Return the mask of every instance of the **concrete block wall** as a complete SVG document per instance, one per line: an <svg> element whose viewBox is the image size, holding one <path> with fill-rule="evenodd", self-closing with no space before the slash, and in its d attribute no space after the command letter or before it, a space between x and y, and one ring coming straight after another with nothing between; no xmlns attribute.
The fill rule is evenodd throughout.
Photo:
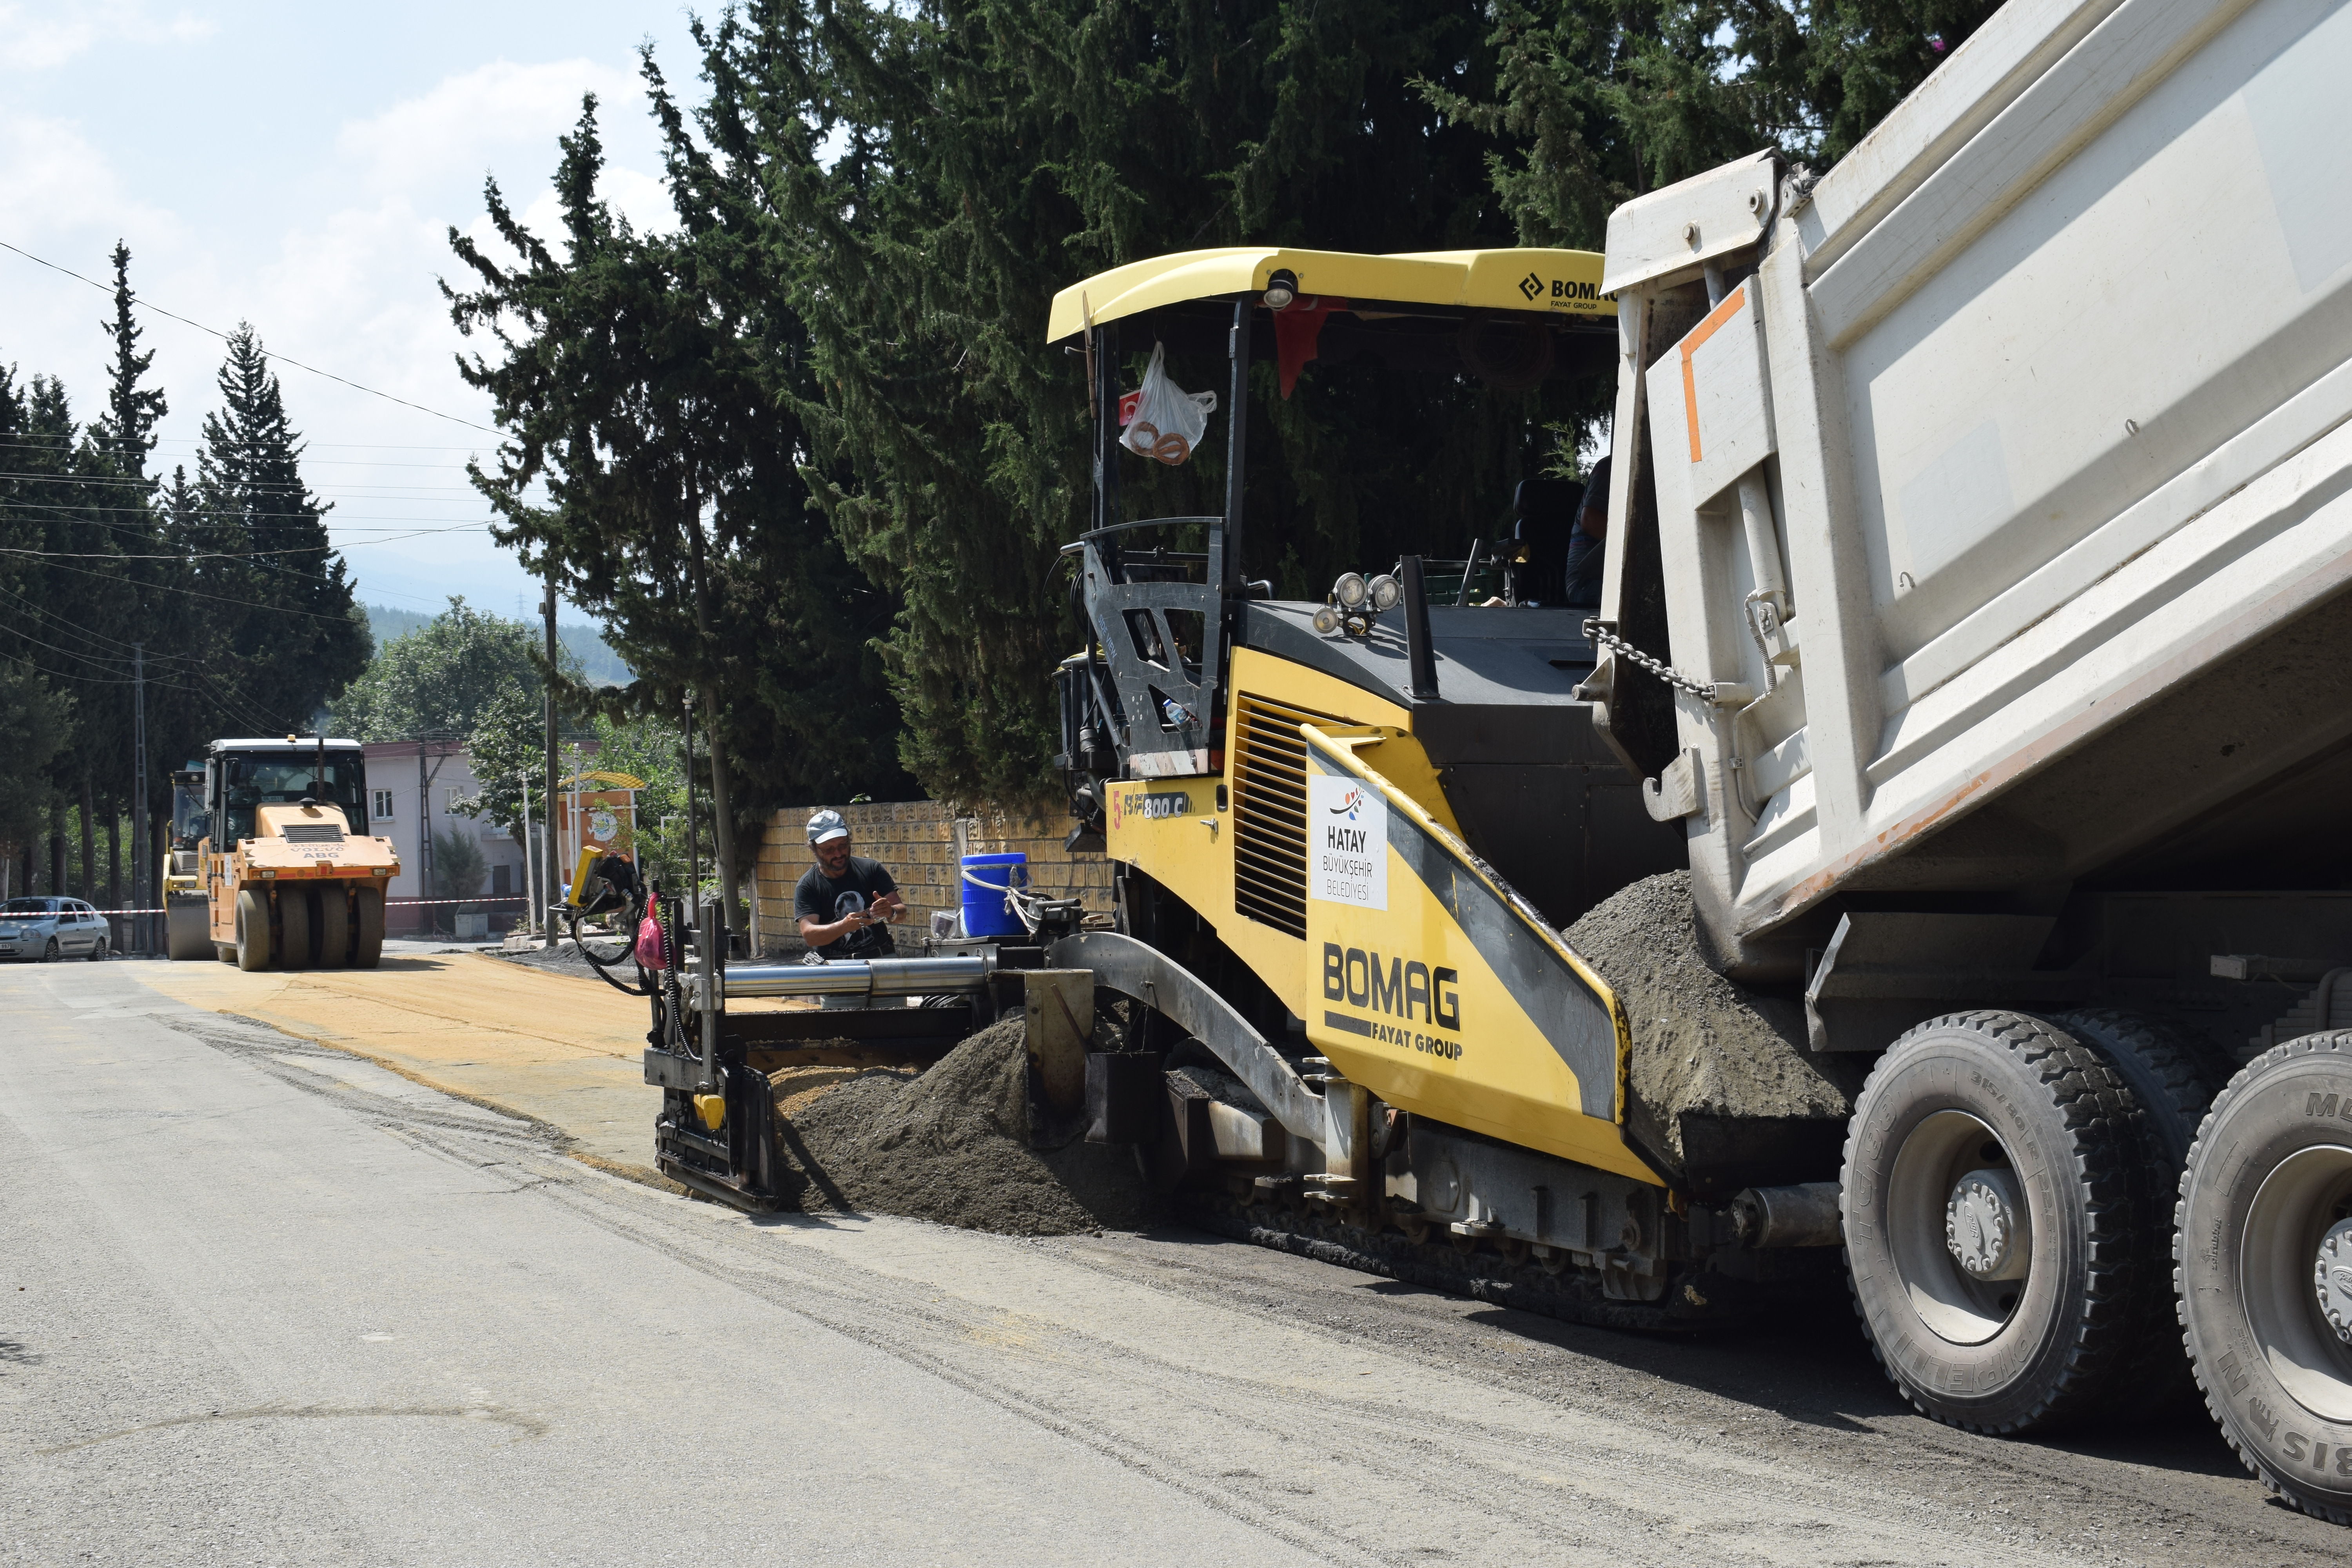
<svg viewBox="0 0 2352 1568"><path fill-rule="evenodd" d="M932 910L961 910L960 861L964 854L1025 853L1031 889L1054 898L1081 897L1089 911L1111 909L1111 868L1102 855L1073 854L1063 847L1070 825L1066 816L1033 816L990 806L957 806L942 801L838 805L852 833L853 853L878 860L889 869L912 911L902 934L924 932ZM791 806L776 811L763 829L754 875L762 949L770 952L790 951L798 944L792 908L793 887L813 862L805 835L805 821L821 806Z"/></svg>

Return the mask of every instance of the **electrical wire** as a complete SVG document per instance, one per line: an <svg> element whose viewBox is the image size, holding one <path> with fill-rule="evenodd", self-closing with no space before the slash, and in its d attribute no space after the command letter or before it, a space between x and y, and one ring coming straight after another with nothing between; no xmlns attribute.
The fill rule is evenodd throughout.
<svg viewBox="0 0 2352 1568"><path fill-rule="evenodd" d="M260 348L257 339L256 348L265 359L276 360L383 399L448 421L499 436L503 432L372 388L275 352ZM0 247L36 263L82 282L110 296L115 289L5 241L0 241ZM140 300L133 296L131 302L134 307L189 325L227 342L231 335Z"/></svg>
<svg viewBox="0 0 2352 1568"><path fill-rule="evenodd" d="M199 590L158 584L135 584L144 590L182 594L189 596L275 613L340 624L348 622L348 616L320 614L291 607L203 593ZM117 583L123 581L114 574L57 563L51 569ZM297 580L321 585L330 585L322 579L300 578Z"/></svg>

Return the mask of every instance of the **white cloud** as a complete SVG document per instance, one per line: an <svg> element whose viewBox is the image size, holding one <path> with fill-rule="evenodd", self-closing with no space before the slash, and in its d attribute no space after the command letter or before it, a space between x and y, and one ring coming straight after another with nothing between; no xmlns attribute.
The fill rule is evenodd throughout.
<svg viewBox="0 0 2352 1568"><path fill-rule="evenodd" d="M0 68L20 71L49 70L67 64L100 43L127 43L138 45L186 44L210 37L216 29L213 20L182 11L164 17L136 0L47 0L40 5L0 5Z"/></svg>
<svg viewBox="0 0 2352 1568"><path fill-rule="evenodd" d="M444 79L429 91L366 120L348 122L338 135L338 152L366 165L377 188L403 188L458 176L476 178L504 152L524 152L535 159L537 174L551 171L558 156L554 138L569 131L578 118L583 92L599 94L602 120L608 126L614 113L642 115L642 95L635 75L591 61L573 60L521 66L502 60Z"/></svg>
<svg viewBox="0 0 2352 1568"><path fill-rule="evenodd" d="M75 122L30 115L0 116L0 220L13 235L32 237L86 228L152 231L166 216L128 195L106 155L88 140Z"/></svg>

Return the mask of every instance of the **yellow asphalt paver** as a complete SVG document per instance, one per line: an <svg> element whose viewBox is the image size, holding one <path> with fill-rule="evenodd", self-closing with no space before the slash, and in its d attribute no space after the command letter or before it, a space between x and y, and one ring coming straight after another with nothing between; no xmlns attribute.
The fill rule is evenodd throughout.
<svg viewBox="0 0 2352 1568"><path fill-rule="evenodd" d="M205 1010L238 1016L377 1062L421 1083L552 1124L573 1139L575 1153L649 1177L660 1091L645 1084L642 1059L649 1017L646 1001L620 994L596 979L549 973L477 952L386 957L376 970L244 971L219 962L125 964L128 973L164 995Z"/></svg>

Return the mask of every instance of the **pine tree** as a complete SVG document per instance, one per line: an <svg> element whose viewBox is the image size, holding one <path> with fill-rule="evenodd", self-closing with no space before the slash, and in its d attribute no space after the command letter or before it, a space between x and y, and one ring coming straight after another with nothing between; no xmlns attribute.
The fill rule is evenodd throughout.
<svg viewBox="0 0 2352 1568"><path fill-rule="evenodd" d="M372 646L343 563L334 552L323 520L329 506L310 492L300 472L301 440L289 420L279 384L253 327L240 322L216 381L224 405L204 419L196 488L203 524L197 532L218 558L195 562L195 584L224 605L240 599L247 604L226 640L237 667L236 697L243 705L287 731L307 729L321 703L363 669Z"/></svg>
<svg viewBox="0 0 2352 1568"><path fill-rule="evenodd" d="M109 386L108 412L91 426L92 444L110 458L116 473L135 479L146 479L145 463L155 444L153 429L169 410L165 394L160 387L142 387L140 384L152 365L156 351L137 348L142 333L133 313L134 295L127 279L131 253L120 239L111 255L114 269L114 314L111 321L100 322L116 347Z"/></svg>

